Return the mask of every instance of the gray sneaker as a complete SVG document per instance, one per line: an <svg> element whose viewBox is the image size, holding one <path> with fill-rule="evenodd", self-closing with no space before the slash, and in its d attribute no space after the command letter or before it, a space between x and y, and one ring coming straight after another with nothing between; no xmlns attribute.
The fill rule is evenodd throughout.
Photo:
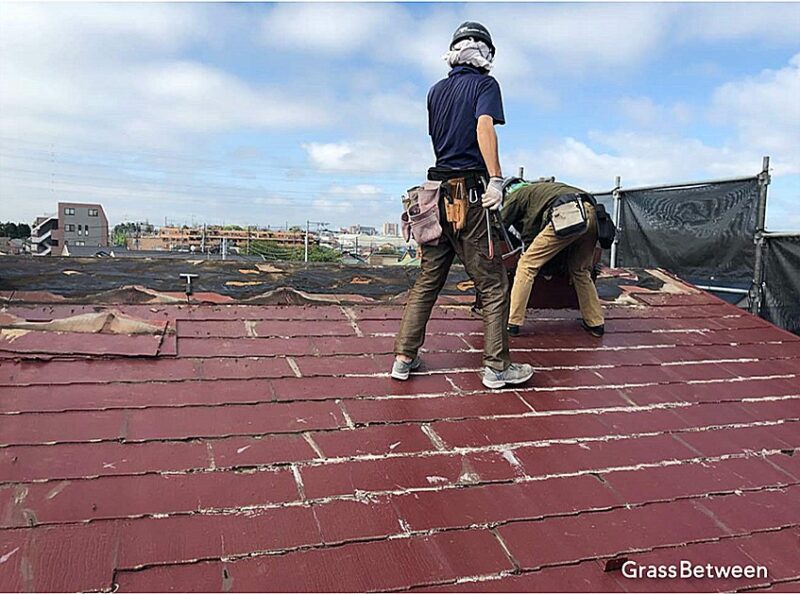
<svg viewBox="0 0 800 594"><path fill-rule="evenodd" d="M518 364L512 363L505 371L499 371L486 366L484 369L482 383L487 387L491 389L497 389L509 384L521 384L527 381L534 375L534 371L531 365L527 364Z"/></svg>
<svg viewBox="0 0 800 594"><path fill-rule="evenodd" d="M394 361L391 373L391 377L398 380L406 380L409 378L410 372L419 368L421 363L420 358L416 356L412 361L407 363L396 359Z"/></svg>

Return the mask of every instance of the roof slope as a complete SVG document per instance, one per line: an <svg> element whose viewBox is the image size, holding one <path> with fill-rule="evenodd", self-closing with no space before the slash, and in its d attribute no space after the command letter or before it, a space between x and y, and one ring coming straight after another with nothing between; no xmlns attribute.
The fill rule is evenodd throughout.
<svg viewBox="0 0 800 594"><path fill-rule="evenodd" d="M707 294L686 290L678 292L636 292L634 305L607 307L607 335L596 340L579 329L574 311L532 311L527 335L512 339L513 357L539 368L532 384L518 389L486 392L479 381L481 323L465 306L437 307L430 324L423 369L405 384L387 378L393 336L403 309L396 305L57 305L8 304L0 315L0 556L0 590L240 591L249 590L610 590L732 589L776 583L775 588L800 589L800 455L800 370L800 339ZM631 581L605 567L610 558L661 564L679 560L767 565L770 577L756 580ZM99 331L58 332L19 325L19 319L44 321L106 310L139 320L154 331L125 335L106 325Z"/></svg>

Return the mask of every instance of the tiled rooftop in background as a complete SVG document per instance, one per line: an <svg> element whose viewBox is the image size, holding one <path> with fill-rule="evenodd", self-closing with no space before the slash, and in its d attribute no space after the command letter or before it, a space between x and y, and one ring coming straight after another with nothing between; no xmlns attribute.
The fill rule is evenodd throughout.
<svg viewBox="0 0 800 594"><path fill-rule="evenodd" d="M634 292L626 304L608 306L606 337L596 340L581 330L573 310L531 310L526 335L511 340L514 359L537 367L535 379L524 387L487 393L479 379L482 323L464 306L437 307L430 324L423 369L405 384L387 378L392 341L403 308L399 305L191 305L148 303L121 305L35 304L36 295L8 294L0 319L0 411L0 590L223 590L671 590L800 589L800 339L709 295L684 287L678 292ZM767 565L769 580L632 581L604 568L616 556L656 565L678 561ZM45 321L112 309L161 329L155 334L78 333L9 328L16 319Z"/></svg>

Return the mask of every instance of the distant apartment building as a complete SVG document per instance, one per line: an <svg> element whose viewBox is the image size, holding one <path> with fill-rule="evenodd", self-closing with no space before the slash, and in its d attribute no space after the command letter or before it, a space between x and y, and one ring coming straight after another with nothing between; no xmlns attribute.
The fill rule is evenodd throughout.
<svg viewBox="0 0 800 594"><path fill-rule="evenodd" d="M219 250L224 237L228 247L236 247L241 250L246 249L249 242L258 241L271 241L283 246L302 246L304 242L304 232L252 229L233 229L216 226L198 227L185 227L165 226L158 229L155 233L126 238L128 250L180 250L205 252Z"/></svg>
<svg viewBox="0 0 800 594"><path fill-rule="evenodd" d="M394 237L399 236L399 223L384 222L382 226L382 235L387 236Z"/></svg>
<svg viewBox="0 0 800 594"><path fill-rule="evenodd" d="M31 254L39 256L47 256L53 254L53 232L58 229L58 217L55 215L44 215L36 218L31 227ZM58 238L54 240L58 243Z"/></svg>
<svg viewBox="0 0 800 594"><path fill-rule="evenodd" d="M57 214L38 217L32 226L31 237L31 251L36 255L61 255L64 245L100 247L109 246L109 236L108 221L103 208L100 204L79 203L65 203L59 202Z"/></svg>
<svg viewBox="0 0 800 594"><path fill-rule="evenodd" d="M378 235L378 230L374 227L359 225L353 225L347 229L347 233L358 235L370 235L368 236Z"/></svg>

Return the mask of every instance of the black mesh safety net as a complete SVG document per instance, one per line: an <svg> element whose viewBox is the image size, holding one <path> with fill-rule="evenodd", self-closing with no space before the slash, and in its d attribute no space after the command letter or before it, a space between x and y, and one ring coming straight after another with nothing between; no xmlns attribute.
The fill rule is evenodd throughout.
<svg viewBox="0 0 800 594"><path fill-rule="evenodd" d="M784 235L765 238L763 295L760 316L774 324L796 334L800 334L800 234L788 236Z"/></svg>
<svg viewBox="0 0 800 594"><path fill-rule="evenodd" d="M691 186L621 191L617 266L625 267L661 267L690 282L733 287L747 287L752 278L755 255L754 235L756 230L759 189L758 177L751 179L700 184Z"/></svg>

